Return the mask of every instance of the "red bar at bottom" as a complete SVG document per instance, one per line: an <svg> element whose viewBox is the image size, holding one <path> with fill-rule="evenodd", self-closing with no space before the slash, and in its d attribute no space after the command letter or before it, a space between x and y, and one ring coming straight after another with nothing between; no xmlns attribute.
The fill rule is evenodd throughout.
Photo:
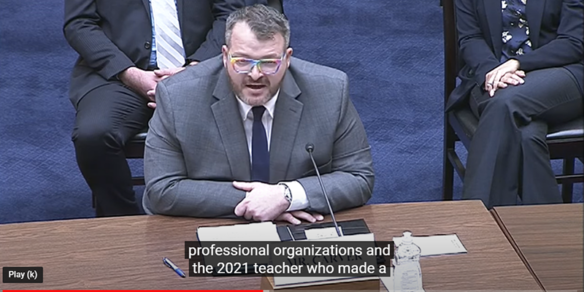
<svg viewBox="0 0 584 292"><path fill-rule="evenodd" d="M211 292L224 292L228 291L235 292L263 292L263 290L90 290L96 292L100 291L115 292L135 292L139 291L154 292L188 292L192 291ZM33 292L42 291L40 290L0 290L0 291L5 292ZM86 292L89 290L50 290L53 292Z"/></svg>

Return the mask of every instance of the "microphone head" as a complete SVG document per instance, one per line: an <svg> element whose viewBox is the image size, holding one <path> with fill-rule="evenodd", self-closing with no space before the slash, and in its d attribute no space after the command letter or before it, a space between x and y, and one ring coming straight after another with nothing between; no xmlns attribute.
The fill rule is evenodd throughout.
<svg viewBox="0 0 584 292"><path fill-rule="evenodd" d="M314 145L311 143L307 143L305 147L306 151L309 152L313 152L314 148Z"/></svg>

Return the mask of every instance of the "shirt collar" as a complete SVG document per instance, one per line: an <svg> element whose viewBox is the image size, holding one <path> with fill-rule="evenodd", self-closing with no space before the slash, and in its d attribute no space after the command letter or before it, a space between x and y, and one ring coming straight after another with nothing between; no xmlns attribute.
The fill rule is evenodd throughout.
<svg viewBox="0 0 584 292"><path fill-rule="evenodd" d="M251 110L252 106L249 105L245 103L237 96L236 97L237 101L238 101L240 113L243 121L247 119L248 115ZM276 93L264 106L272 119L274 118L275 105L279 95L279 89Z"/></svg>

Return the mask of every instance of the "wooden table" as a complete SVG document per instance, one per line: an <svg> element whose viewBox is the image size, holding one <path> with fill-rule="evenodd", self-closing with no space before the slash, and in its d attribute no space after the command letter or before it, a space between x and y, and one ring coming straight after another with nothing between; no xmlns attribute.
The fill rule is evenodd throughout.
<svg viewBox="0 0 584 292"><path fill-rule="evenodd" d="M188 260L184 260L184 241L195 241L197 226L221 225L244 221L217 219L182 218L159 216L135 216L129 217L90 219L0 225L0 266L42 266L44 270L44 284L0 284L3 289L231 289L260 289L260 278L254 277L232 278L193 277L181 278L161 263L163 257L170 257L183 271L188 271ZM424 286L425 290L540 290L538 284L504 235L491 215L479 201L440 202L370 205L339 213L337 217L338 221L364 218L378 240L390 240L395 236L401 236L404 230L410 230L416 235L447 234L456 233L469 252L465 254L426 257L421 260Z"/></svg>
<svg viewBox="0 0 584 292"><path fill-rule="evenodd" d="M493 215L513 246L545 290L573 290L584 291L583 278L583 265L584 261L583 250L583 203L577 204L563 204L528 206L496 207L492 210Z"/></svg>

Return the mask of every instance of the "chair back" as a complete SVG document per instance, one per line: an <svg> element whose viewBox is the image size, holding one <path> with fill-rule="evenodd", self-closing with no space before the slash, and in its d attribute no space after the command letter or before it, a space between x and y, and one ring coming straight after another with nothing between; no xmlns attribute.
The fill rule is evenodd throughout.
<svg viewBox="0 0 584 292"><path fill-rule="evenodd" d="M458 32L456 26L456 13L454 0L443 0L441 1L443 8L444 58L444 104L447 101L449 96L456 86L456 81L458 73L464 65L464 62L459 54L458 37Z"/></svg>

